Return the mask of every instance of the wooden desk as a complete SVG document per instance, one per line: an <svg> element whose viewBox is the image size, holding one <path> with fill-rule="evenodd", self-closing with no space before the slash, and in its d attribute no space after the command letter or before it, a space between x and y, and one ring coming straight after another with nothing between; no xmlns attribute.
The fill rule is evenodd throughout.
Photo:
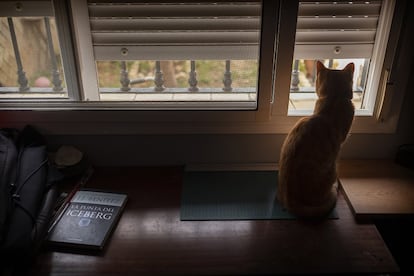
<svg viewBox="0 0 414 276"><path fill-rule="evenodd" d="M165 274L186 275L219 275L309 273L390 273L398 271L398 267L374 225L370 224L357 224L342 195L339 197L337 208L340 219L311 222L292 220L232 221L179 221L181 185L183 174L182 167L166 167L164 168L98 168L87 186L125 192L129 195L129 201L118 225L102 255L98 256L82 255L54 252L43 252L38 258L31 275L153 275Z"/></svg>
<svg viewBox="0 0 414 276"><path fill-rule="evenodd" d="M358 221L370 221L377 219L414 218L414 171L395 164L392 160L349 160L340 163L339 170L340 182L345 196L354 215Z"/></svg>

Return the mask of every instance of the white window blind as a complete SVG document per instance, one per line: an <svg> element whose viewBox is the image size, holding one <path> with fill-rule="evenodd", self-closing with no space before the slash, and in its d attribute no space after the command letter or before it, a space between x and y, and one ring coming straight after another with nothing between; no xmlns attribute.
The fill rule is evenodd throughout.
<svg viewBox="0 0 414 276"><path fill-rule="evenodd" d="M178 2L172 1L119 1L112 3L102 0L90 0L88 4L89 17L91 29L93 46L96 60L125 60L130 59L141 60L218 59L257 59L259 50L261 14L261 1L192 1L182 0Z"/></svg>
<svg viewBox="0 0 414 276"><path fill-rule="evenodd" d="M381 13L382 1L301 1L299 5L296 37L295 54L295 59L308 58L316 59L331 58L371 58L373 51Z"/></svg>

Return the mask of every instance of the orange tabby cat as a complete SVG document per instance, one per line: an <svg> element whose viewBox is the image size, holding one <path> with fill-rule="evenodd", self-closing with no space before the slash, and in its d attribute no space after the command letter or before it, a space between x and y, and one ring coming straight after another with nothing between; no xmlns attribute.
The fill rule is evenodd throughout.
<svg viewBox="0 0 414 276"><path fill-rule="evenodd" d="M322 217L328 214L335 205L337 197L337 188L335 184L337 179L336 168L336 163L340 148L347 136L353 120L354 112L354 106L351 100L353 96L352 88L354 68L354 64L350 63L342 70L327 69L319 60L317 66L316 92L318 96L313 115L299 120L287 136L282 147L279 163L279 180L277 194L277 199L281 205L293 214L299 217Z"/></svg>

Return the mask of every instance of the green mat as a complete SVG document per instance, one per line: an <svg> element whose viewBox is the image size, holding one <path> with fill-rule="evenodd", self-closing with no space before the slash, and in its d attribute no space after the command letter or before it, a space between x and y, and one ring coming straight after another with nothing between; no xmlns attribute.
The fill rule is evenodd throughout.
<svg viewBox="0 0 414 276"><path fill-rule="evenodd" d="M277 171L219 171L215 172L185 172L182 194L180 216L181 220L244 220L279 219L295 219L297 218L284 210L275 199L277 183ZM335 209L328 218L338 218L336 211Z"/></svg>

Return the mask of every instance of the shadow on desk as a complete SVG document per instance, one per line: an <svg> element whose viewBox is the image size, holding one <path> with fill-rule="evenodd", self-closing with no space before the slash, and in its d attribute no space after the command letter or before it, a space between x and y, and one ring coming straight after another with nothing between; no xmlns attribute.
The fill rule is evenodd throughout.
<svg viewBox="0 0 414 276"><path fill-rule="evenodd" d="M92 188L97 188L127 193L129 200L123 214L102 255L97 256L48 251L44 251L39 255L30 275L157 275L165 274L180 275L215 275L306 274L377 274L398 272L398 267L374 224L357 224L342 195L338 197L337 208L339 219L314 222L307 222L296 220L253 220L231 221L180 221L180 202L183 174L183 167L171 167L143 168L127 167L125 168L97 168L95 174L87 185Z"/></svg>

